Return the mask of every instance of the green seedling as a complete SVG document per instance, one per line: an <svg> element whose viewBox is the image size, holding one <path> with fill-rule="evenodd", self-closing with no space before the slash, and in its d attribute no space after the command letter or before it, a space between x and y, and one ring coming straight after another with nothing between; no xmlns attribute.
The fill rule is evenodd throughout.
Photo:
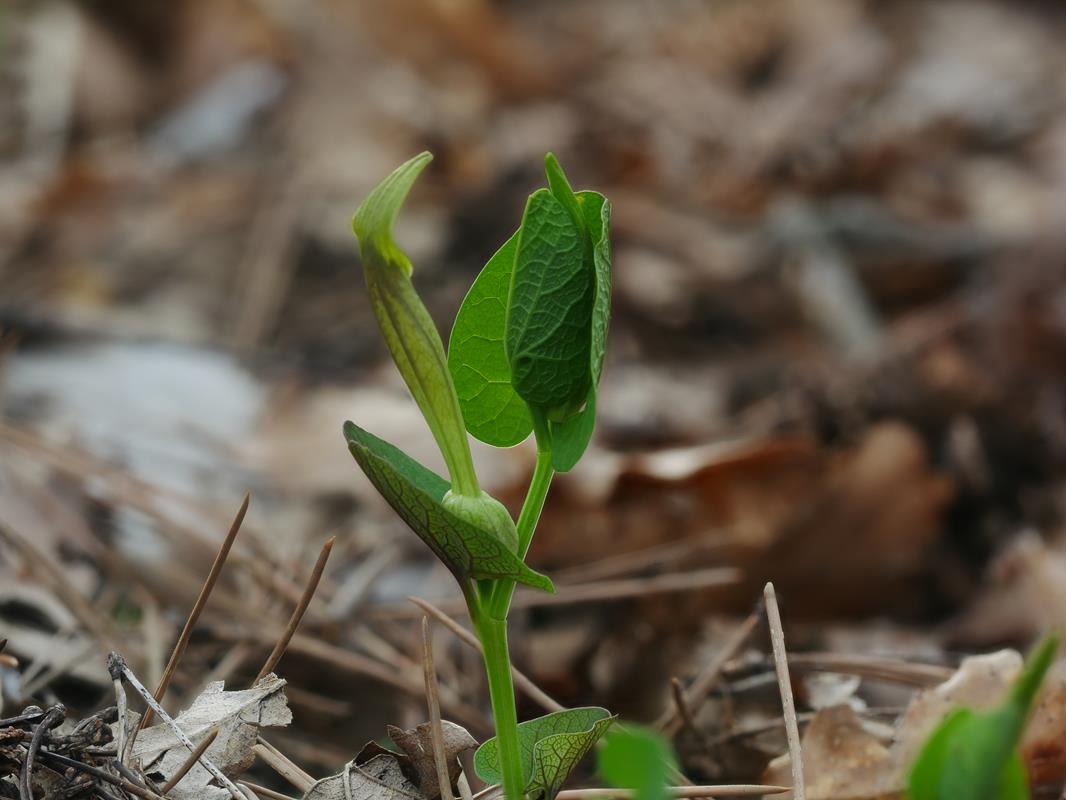
<svg viewBox="0 0 1066 800"><path fill-rule="evenodd" d="M600 193L572 190L556 158L546 157L547 187L531 194L519 228L490 259L471 288L456 317L447 356L439 334L412 283L412 263L394 241L391 229L410 188L432 157L426 152L399 167L373 190L354 214L353 228L359 242L366 285L382 335L443 456L451 480L445 480L404 453L349 421L343 429L352 456L382 496L453 574L465 598L476 635L482 643L496 733L475 755L475 767L484 780L502 783L507 800L553 798L568 775L615 720L604 708L570 709L518 724L507 639L507 617L516 583L554 592L550 579L526 566L525 560L554 472L570 470L585 452L595 426L596 388L602 371L610 307L609 203ZM481 489L469 448L468 433L492 445L507 448L535 435L537 452L533 476L516 523L502 504Z"/></svg>
<svg viewBox="0 0 1066 800"><path fill-rule="evenodd" d="M599 774L609 785L634 792L634 800L666 800L668 793L669 773L677 766L676 757L668 741L653 729L628 725L624 728L618 726L608 732L599 751L597 761Z"/></svg>
<svg viewBox="0 0 1066 800"><path fill-rule="evenodd" d="M1028 800L1029 794L1027 778L1018 746L1038 690L1059 646L1059 636L1050 634L1037 646L1004 702L994 709L979 713L969 709L957 710L944 719L928 738L911 771L908 787L909 800Z"/></svg>

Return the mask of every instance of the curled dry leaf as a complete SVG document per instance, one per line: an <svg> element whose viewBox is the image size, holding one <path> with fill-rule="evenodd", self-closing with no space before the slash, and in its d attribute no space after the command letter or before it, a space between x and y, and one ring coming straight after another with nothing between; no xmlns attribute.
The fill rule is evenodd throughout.
<svg viewBox="0 0 1066 800"><path fill-rule="evenodd" d="M404 752L398 753L385 748L375 742L369 742L341 773L316 782L305 796L305 800L402 800L406 798L421 800L436 800L440 795L432 746L430 723L424 723L414 728L406 730L391 725L387 728L389 736ZM477 746L477 742L464 727L448 721L442 721L441 726L450 779L454 785L460 773L458 755Z"/></svg>
<svg viewBox="0 0 1066 800"><path fill-rule="evenodd" d="M908 772L930 733L950 711L963 707L981 710L997 705L1020 672L1023 658L1014 650L1006 650L965 659L954 675L942 684L917 695L899 721L891 742L883 741L870 730L850 707L841 705L819 711L804 732L802 746L807 795L810 800L885 800L902 797ZM1036 785L1066 778L1066 685L1066 660L1058 662L1049 674L1020 748L1032 783ZM763 777L765 783L789 783L788 755L773 760Z"/></svg>
<svg viewBox="0 0 1066 800"><path fill-rule="evenodd" d="M198 743L216 726L220 733L204 755L229 777L236 777L249 768L254 760L253 748L262 727L287 726L293 719L282 690L286 682L271 673L250 689L239 691L225 691L223 681L212 683L174 721L194 743ZM188 758L189 752L166 724L157 724L142 731L136 740L133 756L146 774L162 782L169 778ZM168 795L175 800L199 800L212 797L229 797L228 791L214 785L212 775L198 762Z"/></svg>
<svg viewBox="0 0 1066 800"><path fill-rule="evenodd" d="M390 738L407 754L396 756L402 767L409 766L404 771L410 776L412 768L417 775L421 794L428 800L433 800L440 796L440 791L433 752L431 724L424 723L410 730L404 730L391 725L387 728ZM453 785L458 778L461 768L457 758L460 753L477 747L478 743L464 727L448 721L442 721L441 726L449 777Z"/></svg>

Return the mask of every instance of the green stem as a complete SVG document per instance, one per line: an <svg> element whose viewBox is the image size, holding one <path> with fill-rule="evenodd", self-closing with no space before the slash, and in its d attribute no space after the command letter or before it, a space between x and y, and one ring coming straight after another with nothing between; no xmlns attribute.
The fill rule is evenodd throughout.
<svg viewBox="0 0 1066 800"><path fill-rule="evenodd" d="M554 474L550 448L541 446L541 440L538 436L538 446L534 473L517 521L518 545L517 555L524 560L532 540ZM502 579L497 581L486 605L489 613L494 619L506 619L515 586L514 581Z"/></svg>
<svg viewBox="0 0 1066 800"><path fill-rule="evenodd" d="M508 649L506 620L484 617L476 623L482 644L502 773L505 800L523 800L525 784L518 738L516 705Z"/></svg>

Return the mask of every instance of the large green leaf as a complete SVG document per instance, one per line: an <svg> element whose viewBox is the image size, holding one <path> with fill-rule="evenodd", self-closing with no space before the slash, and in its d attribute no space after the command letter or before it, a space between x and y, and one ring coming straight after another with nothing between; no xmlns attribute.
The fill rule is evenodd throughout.
<svg viewBox="0 0 1066 800"><path fill-rule="evenodd" d="M344 432L350 451L371 482L408 526L424 541L461 583L469 578L482 579L505 578L553 593L554 588L550 579L526 566L497 535L474 525L451 512L442 505L449 488L449 483L396 448L350 422L345 422Z"/></svg>
<svg viewBox="0 0 1066 800"><path fill-rule="evenodd" d="M604 708L586 707L555 712L517 725L526 793L533 800L543 797L552 800L570 773L617 718ZM475 753L474 764L478 776L490 783L501 783L502 777L497 740L493 738L485 742Z"/></svg>
<svg viewBox="0 0 1066 800"><path fill-rule="evenodd" d="M505 340L514 389L529 406L542 411L550 419L563 420L578 410L585 401L590 384L592 314L596 287L594 269L586 259L587 233L566 207L549 190L541 189L530 195L519 234L510 291Z"/></svg>
<svg viewBox="0 0 1066 800"><path fill-rule="evenodd" d="M448 362L467 430L478 439L496 447L510 447L526 439L532 431L532 419L525 403L514 390L504 342L508 300L518 238L516 231L489 260L469 290L456 317L449 342Z"/></svg>
<svg viewBox="0 0 1066 800"><path fill-rule="evenodd" d="M592 383L583 410L563 422L552 423L552 467L559 472L567 472L575 466L585 452L594 432L596 420L596 387L602 371L610 311L611 287L611 270L609 236L610 204L602 194L584 190L576 195L593 246L591 250L595 269L596 291L592 315L590 365Z"/></svg>
<svg viewBox="0 0 1066 800"><path fill-rule="evenodd" d="M668 780L671 769L676 765L676 759L669 743L664 737L652 729L628 725L624 727L617 726L607 733L597 758L598 770L603 779L613 787L635 791L635 800L666 800Z"/></svg>
<svg viewBox="0 0 1066 800"><path fill-rule="evenodd" d="M1034 699L1058 647L1058 636L1049 636L1039 645L1003 704L989 711L980 713L967 709L958 710L947 717L929 737L911 771L908 786L908 797L913 800L1027 800L1028 790L1024 769L1017 748Z"/></svg>

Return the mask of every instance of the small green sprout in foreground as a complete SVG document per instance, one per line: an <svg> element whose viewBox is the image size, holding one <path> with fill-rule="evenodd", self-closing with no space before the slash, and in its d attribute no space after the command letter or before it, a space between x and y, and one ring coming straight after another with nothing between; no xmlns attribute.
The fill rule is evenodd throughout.
<svg viewBox="0 0 1066 800"><path fill-rule="evenodd" d="M944 719L927 740L910 774L908 793L909 800L1029 800L1028 781L1018 746L1037 693L1058 649L1059 635L1048 635L1035 649L1004 702L996 708L980 713L967 709L957 710Z"/></svg>
<svg viewBox="0 0 1066 800"><path fill-rule="evenodd" d="M526 566L525 560L554 472L571 470L587 448L595 425L597 386L603 366L610 309L611 278L608 200L594 191L573 191L554 155L546 156L547 185L530 196L519 228L491 258L473 284L456 317L447 356L439 334L412 283L412 263L392 239L392 226L412 185L432 157L426 152L400 166L371 192L355 213L352 226L359 240L366 285L382 335L443 456L450 477L447 481L394 447L349 421L343 428L350 451L375 488L457 579L482 646L497 735L475 753L475 769L484 780L502 783L507 800L553 798L571 771L610 727L615 717L603 708L574 708L518 724L507 641L507 616L516 583L554 592L550 579ZM471 456L467 433L495 447L510 447L535 434L537 456L530 486L516 523L502 504L481 489Z"/></svg>
<svg viewBox="0 0 1066 800"><path fill-rule="evenodd" d="M667 788L671 769L676 767L676 759L672 748L667 740L656 731L644 727L628 725L624 728L616 727L607 733L597 759L599 773L608 784L616 788L632 790L635 795L634 800L665 800L668 796Z"/></svg>

